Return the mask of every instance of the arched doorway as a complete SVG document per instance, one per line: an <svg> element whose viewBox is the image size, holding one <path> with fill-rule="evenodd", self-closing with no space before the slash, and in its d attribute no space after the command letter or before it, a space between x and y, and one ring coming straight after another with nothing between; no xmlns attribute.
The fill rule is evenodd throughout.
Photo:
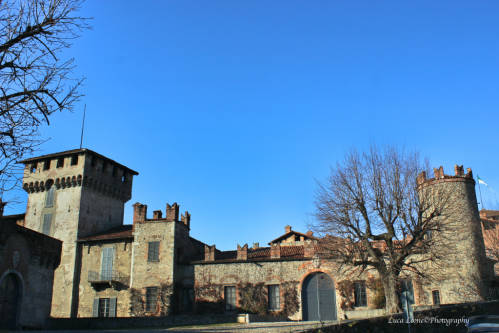
<svg viewBox="0 0 499 333"><path fill-rule="evenodd" d="M0 328L9 329L15 329L17 325L17 321L18 317L21 293L21 286L18 278L14 273L9 273L1 280L0 285Z"/></svg>
<svg viewBox="0 0 499 333"><path fill-rule="evenodd" d="M303 320L312 321L316 321L337 320L335 293L334 283L326 273L318 272L320 273L315 273L308 276L303 283L302 288L302 308Z"/></svg>

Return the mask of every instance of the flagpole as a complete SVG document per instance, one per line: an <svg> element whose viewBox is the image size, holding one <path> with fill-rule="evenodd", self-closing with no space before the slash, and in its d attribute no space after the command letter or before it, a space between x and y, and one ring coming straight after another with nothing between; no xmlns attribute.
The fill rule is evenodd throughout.
<svg viewBox="0 0 499 333"><path fill-rule="evenodd" d="M82 123L81 136L80 145L80 149L82 148L83 138L84 130L84 126L86 110L86 103L84 106L84 111Z"/></svg>
<svg viewBox="0 0 499 333"><path fill-rule="evenodd" d="M483 201L481 191L479 176L477 174L478 182L479 192L480 196L480 200L482 209L484 209Z"/></svg>

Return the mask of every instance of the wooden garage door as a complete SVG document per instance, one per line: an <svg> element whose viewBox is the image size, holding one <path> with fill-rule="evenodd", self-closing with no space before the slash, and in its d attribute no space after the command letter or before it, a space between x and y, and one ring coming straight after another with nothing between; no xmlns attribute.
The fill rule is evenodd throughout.
<svg viewBox="0 0 499 333"><path fill-rule="evenodd" d="M336 310L335 291L332 279L326 273L317 273L307 277L303 284L302 291L302 300L303 320L314 321L336 320L337 317Z"/></svg>

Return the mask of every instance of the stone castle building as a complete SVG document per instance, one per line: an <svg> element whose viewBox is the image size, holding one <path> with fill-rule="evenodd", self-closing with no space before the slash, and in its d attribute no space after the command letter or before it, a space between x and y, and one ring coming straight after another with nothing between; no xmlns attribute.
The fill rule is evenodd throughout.
<svg viewBox="0 0 499 333"><path fill-rule="evenodd" d="M149 216L147 204L134 203L133 224L123 224L124 203L131 198L133 176L139 175L136 171L88 149L77 149L23 160L25 165L23 187L29 195L23 223L25 227L63 241L60 266L55 270L51 316L56 317L100 317L161 316L176 313L239 311L269 313L298 320L328 320L366 316L383 306L379 280L374 273L366 272L354 279L332 259L322 257L318 251L318 240L311 232L301 233L286 225L284 234L271 241L266 247L242 245L233 251L222 251L190 236L191 216L187 211L181 214L178 203L167 204L165 211L156 210ZM491 275L490 262L486 257L472 174L470 169L465 175L461 166L456 168L454 176L444 175L442 168L435 170L435 178L428 179L422 174L417 181L426 186L442 187L453 193L451 217L459 226L459 235L456 239L456 250L449 260L454 267L443 279L425 283L409 276L403 286L413 293L415 306L462 302L485 299L485 282ZM477 286L471 293L464 290L469 285Z"/></svg>
<svg viewBox="0 0 499 333"><path fill-rule="evenodd" d="M15 329L20 327L33 328L43 327L51 312L52 291L54 271L59 264L62 246L61 241L43 234L21 226L24 219L24 214L3 216L3 209L4 203L0 202L0 329Z"/></svg>

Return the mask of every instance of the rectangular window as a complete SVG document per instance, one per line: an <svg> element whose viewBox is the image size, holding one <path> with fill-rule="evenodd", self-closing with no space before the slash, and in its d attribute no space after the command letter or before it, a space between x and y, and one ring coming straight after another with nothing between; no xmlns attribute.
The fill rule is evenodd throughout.
<svg viewBox="0 0 499 333"><path fill-rule="evenodd" d="M57 161L56 169L57 168L62 168L64 165L64 158L59 158Z"/></svg>
<svg viewBox="0 0 499 333"><path fill-rule="evenodd" d="M436 305L440 305L440 297L439 290L433 290L432 292L433 304Z"/></svg>
<svg viewBox="0 0 499 333"><path fill-rule="evenodd" d="M101 280L104 281L111 281L113 276L113 268L114 252L114 248L112 247L102 248L102 255L101 276Z"/></svg>
<svg viewBox="0 0 499 333"><path fill-rule="evenodd" d="M363 307L367 306L366 287L365 281L357 281L359 282L354 282L354 291L355 303L355 307Z"/></svg>
<svg viewBox="0 0 499 333"><path fill-rule="evenodd" d="M147 287L146 290L146 302L145 306L147 312L155 312L156 310L158 294L158 288L156 287Z"/></svg>
<svg viewBox="0 0 499 333"><path fill-rule="evenodd" d="M78 155L75 155L71 156L71 165L77 165L78 163Z"/></svg>
<svg viewBox="0 0 499 333"><path fill-rule="evenodd" d="M99 299L98 312L98 317L109 317L109 304L110 299L108 298L101 298Z"/></svg>
<svg viewBox="0 0 499 333"><path fill-rule="evenodd" d="M53 186L51 186L50 189L47 190L46 197L45 207L48 208L53 207L54 201L55 187Z"/></svg>
<svg viewBox="0 0 499 333"><path fill-rule="evenodd" d="M116 317L116 309L117 299L115 298L95 298L93 304L93 317Z"/></svg>
<svg viewBox="0 0 499 333"><path fill-rule="evenodd" d="M158 262L159 260L159 248L160 242L158 241L154 241L152 242L148 242L148 262Z"/></svg>
<svg viewBox="0 0 499 333"><path fill-rule="evenodd" d="M279 285L269 285L268 288L268 304L269 310L280 310L280 294Z"/></svg>
<svg viewBox="0 0 499 333"><path fill-rule="evenodd" d="M34 164L31 164L30 168L30 172L33 173L35 173L37 168L37 163L32 163Z"/></svg>
<svg viewBox="0 0 499 333"><path fill-rule="evenodd" d="M236 290L235 286L227 286L225 287L224 288L224 293L225 307L226 311L232 311L236 309Z"/></svg>
<svg viewBox="0 0 499 333"><path fill-rule="evenodd" d="M46 160L44 163L43 171L44 170L49 170L50 168L50 162L51 162L50 160Z"/></svg>
<svg viewBox="0 0 499 333"><path fill-rule="evenodd" d="M49 214L44 214L43 218L42 231L43 234L50 235L52 218L52 214L48 213Z"/></svg>

